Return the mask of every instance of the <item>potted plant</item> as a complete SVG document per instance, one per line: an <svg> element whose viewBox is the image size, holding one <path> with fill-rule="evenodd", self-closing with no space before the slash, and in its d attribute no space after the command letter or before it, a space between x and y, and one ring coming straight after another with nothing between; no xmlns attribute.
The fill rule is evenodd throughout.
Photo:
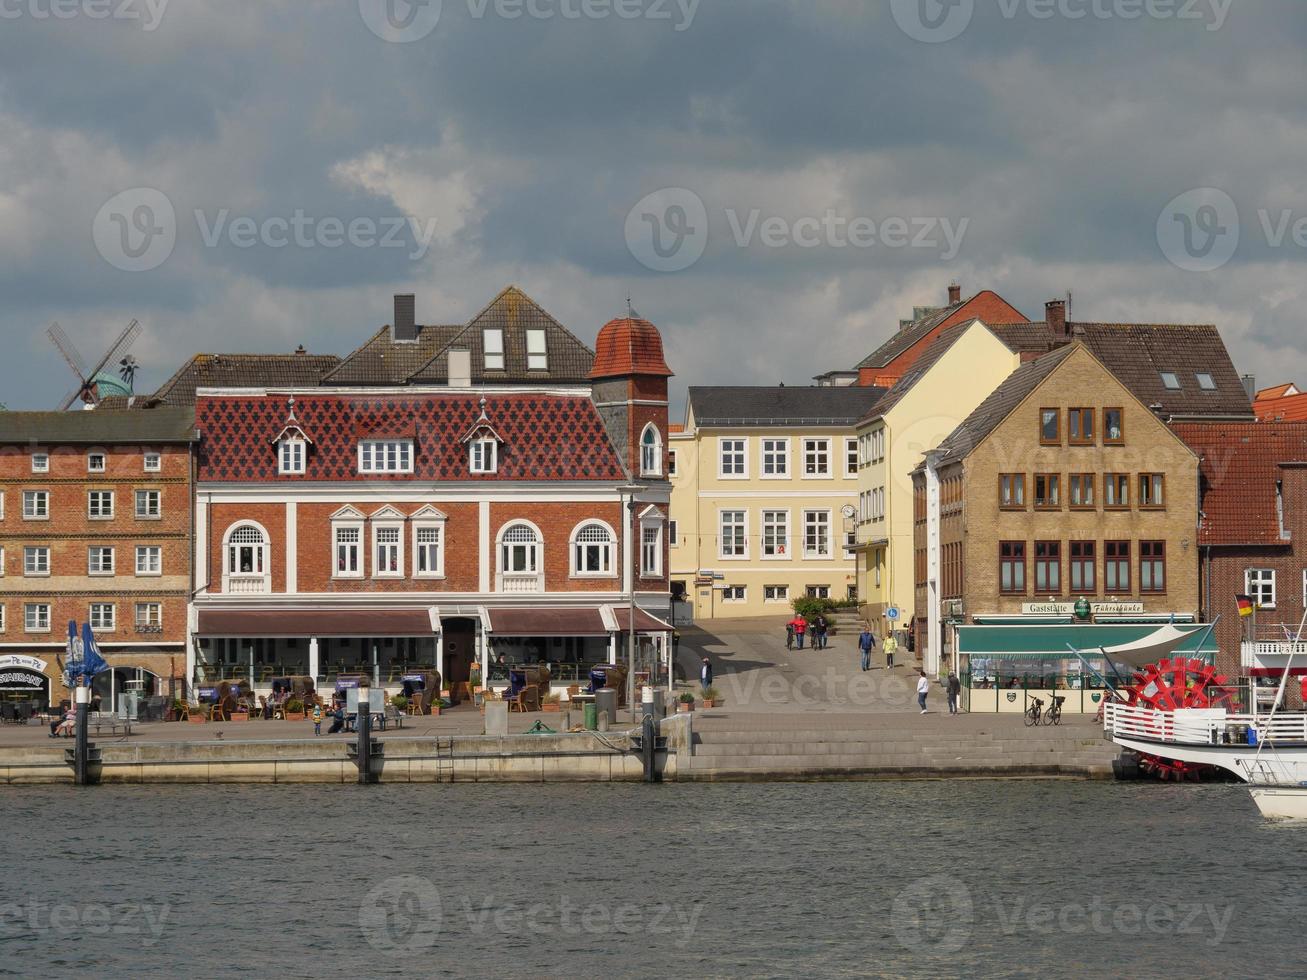
<svg viewBox="0 0 1307 980"><path fill-rule="evenodd" d="M711 708L715 707L720 697L716 689L711 686L704 691L702 701L704 708Z"/></svg>
<svg viewBox="0 0 1307 980"><path fill-rule="evenodd" d="M291 699L286 702L285 709L285 719L288 721L302 721L306 718L304 701L298 699Z"/></svg>
<svg viewBox="0 0 1307 980"><path fill-rule="evenodd" d="M409 701L408 696L401 694L391 697L391 703L400 714L406 714L408 709Z"/></svg>
<svg viewBox="0 0 1307 980"><path fill-rule="evenodd" d="M188 718L189 722L196 724L201 724L206 722L206 711L203 705L196 704L187 706Z"/></svg>
<svg viewBox="0 0 1307 980"><path fill-rule="evenodd" d="M559 694L551 693L544 696L541 703L541 710L544 712L561 712L561 698Z"/></svg>
<svg viewBox="0 0 1307 980"><path fill-rule="evenodd" d="M689 691L685 691L679 695L677 713L688 713L694 710L695 697L693 693Z"/></svg>
<svg viewBox="0 0 1307 980"><path fill-rule="evenodd" d="M185 701L181 699L174 699L171 704L171 712L169 721L181 721L183 717L187 712L187 706Z"/></svg>

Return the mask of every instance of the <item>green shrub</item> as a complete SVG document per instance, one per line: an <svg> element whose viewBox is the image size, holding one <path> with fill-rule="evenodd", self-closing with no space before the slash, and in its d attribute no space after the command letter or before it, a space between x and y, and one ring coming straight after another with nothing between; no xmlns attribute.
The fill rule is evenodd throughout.
<svg viewBox="0 0 1307 980"><path fill-rule="evenodd" d="M793 599L791 605L795 612L809 622L813 621L818 615L827 614L835 608L835 604L829 599L811 598L806 596Z"/></svg>

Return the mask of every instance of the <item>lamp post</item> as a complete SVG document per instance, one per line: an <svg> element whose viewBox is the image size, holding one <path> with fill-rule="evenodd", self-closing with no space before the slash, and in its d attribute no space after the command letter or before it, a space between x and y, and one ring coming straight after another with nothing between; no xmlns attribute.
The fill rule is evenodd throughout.
<svg viewBox="0 0 1307 980"><path fill-rule="evenodd" d="M620 488L625 497L625 505L627 513L626 529L629 557L627 561L626 573L628 580L628 613L629 617L628 658L628 675L627 682L628 705L632 713L632 719L636 717L635 700L635 682L636 606L634 593L636 578L636 558L639 540L636 534L635 520L637 503L635 495L644 488L639 485L631 484Z"/></svg>

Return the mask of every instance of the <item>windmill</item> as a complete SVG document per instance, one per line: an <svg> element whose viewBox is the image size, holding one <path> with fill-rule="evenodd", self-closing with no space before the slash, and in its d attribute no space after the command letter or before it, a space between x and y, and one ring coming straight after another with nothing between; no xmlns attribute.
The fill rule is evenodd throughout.
<svg viewBox="0 0 1307 980"><path fill-rule="evenodd" d="M133 319L106 352L93 370L87 371L80 353L59 324L54 322L47 330L48 335L80 382L62 401L58 410L66 411L79 399L88 405L97 405L104 396L110 394L132 395L137 362L127 351L141 332L138 321ZM102 372L114 359L118 359L120 381L111 374Z"/></svg>

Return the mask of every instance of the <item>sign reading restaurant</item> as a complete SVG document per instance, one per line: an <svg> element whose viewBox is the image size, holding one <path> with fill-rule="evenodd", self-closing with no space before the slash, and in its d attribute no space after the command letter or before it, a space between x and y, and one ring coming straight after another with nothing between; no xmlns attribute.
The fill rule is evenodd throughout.
<svg viewBox="0 0 1307 980"><path fill-rule="evenodd" d="M1047 602L1026 602L1022 604L1022 614L1033 616L1072 616L1076 614L1076 602L1067 602L1049 601ZM1140 615L1146 611L1143 601L1123 601L1121 602L1091 602L1090 607L1092 615Z"/></svg>

